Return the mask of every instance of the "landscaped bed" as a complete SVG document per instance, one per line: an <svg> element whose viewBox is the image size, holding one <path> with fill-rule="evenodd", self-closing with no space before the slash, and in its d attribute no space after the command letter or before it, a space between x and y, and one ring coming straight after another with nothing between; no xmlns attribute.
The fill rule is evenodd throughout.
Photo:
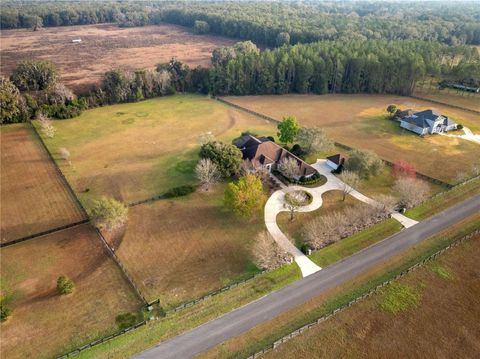
<svg viewBox="0 0 480 359"><path fill-rule="evenodd" d="M128 312L137 313L142 304L112 259L106 254L104 246L97 234L90 225L86 224L68 230L1 249L1 294L6 304L12 310L11 315L1 326L1 358L51 358L97 339L101 336L118 330L115 319L118 314ZM57 278L63 274L73 280L75 287L72 294L61 296L57 294L56 286Z"/></svg>

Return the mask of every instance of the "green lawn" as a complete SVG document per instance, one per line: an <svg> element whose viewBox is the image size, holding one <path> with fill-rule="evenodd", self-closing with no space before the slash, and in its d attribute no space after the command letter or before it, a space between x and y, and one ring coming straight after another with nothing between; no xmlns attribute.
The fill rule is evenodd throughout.
<svg viewBox="0 0 480 359"><path fill-rule="evenodd" d="M53 122L57 132L53 139L46 139L46 143L83 203L88 207L92 199L105 195L109 195L126 202L138 201L164 192L173 187L194 183L195 179L193 171L198 158L198 135L211 133L219 139L228 142L248 130L264 135L273 135L277 132L274 125L258 118L233 109L221 103L203 96L191 95L175 95L136 103L122 104L97 108L86 111L77 118ZM71 165L59 158L59 150L64 146L71 154Z"/></svg>

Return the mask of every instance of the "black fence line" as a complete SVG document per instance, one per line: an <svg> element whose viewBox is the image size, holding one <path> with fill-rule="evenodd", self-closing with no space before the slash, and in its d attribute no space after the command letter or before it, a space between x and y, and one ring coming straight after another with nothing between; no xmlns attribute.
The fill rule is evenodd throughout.
<svg viewBox="0 0 480 359"><path fill-rule="evenodd" d="M243 111L262 118L276 123L280 123L281 121L257 112L251 110L241 106L228 101L222 98L216 97L216 100L223 103ZM441 185L449 188L453 187L453 185L442 181L424 174L416 171L416 175L421 178L429 181L433 183ZM350 151L356 149L352 147L335 141L334 143L336 146ZM393 167L394 164L388 160L382 159L388 166Z"/></svg>
<svg viewBox="0 0 480 359"><path fill-rule="evenodd" d="M475 113L476 114L480 114L480 111L475 110L468 108L463 107L456 105L454 105L439 101L431 99L418 96L410 95L409 97L420 100L431 102L437 104L443 105L457 109L458 109ZM480 100L480 95L479 98Z"/></svg>
<svg viewBox="0 0 480 359"><path fill-rule="evenodd" d="M92 226L100 237L100 239L104 245L114 261L118 266L129 284L130 284L134 291L144 304L144 305L148 305L148 302L143 295L128 273L125 267L121 262L112 249L108 244L108 243L98 228L92 225ZM73 189L68 182L66 178L58 165L54 159L51 153L40 135L37 131L36 127L30 122L30 124L33 129L33 131L43 146L49 157L55 167L58 174L59 174L67 188L83 213L87 219L89 218L88 214L86 210L83 206Z"/></svg>
<svg viewBox="0 0 480 359"><path fill-rule="evenodd" d="M336 309L297 329L284 336L260 350L249 356L247 359L253 359L258 358L282 344L310 329L329 319L336 314L350 307L356 303L371 296L379 291L384 287L399 279L414 270L425 265L430 261L437 258L446 251L454 247L455 247L479 234L480 234L480 230L475 230L461 238L454 241L450 244L404 270L392 278L385 281L363 294L353 299L346 304Z"/></svg>
<svg viewBox="0 0 480 359"><path fill-rule="evenodd" d="M67 353L57 357L57 359L64 359L75 356L79 354L83 351L87 350L95 346L102 344L131 331L139 328L145 325L147 323L145 320L132 326L110 335L106 336L82 346L75 349Z"/></svg>
<svg viewBox="0 0 480 359"><path fill-rule="evenodd" d="M83 224L89 223L89 219L84 219L84 220L77 222L58 227L45 231L34 234L9 241L1 243L0 244L0 248L6 247L23 242L29 240L30 240L47 235L66 230L66 229L70 229Z"/></svg>

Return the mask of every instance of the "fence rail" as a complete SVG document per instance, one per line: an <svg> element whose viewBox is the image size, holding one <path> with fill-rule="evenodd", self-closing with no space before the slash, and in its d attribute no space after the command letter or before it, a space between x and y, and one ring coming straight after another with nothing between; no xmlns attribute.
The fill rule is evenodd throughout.
<svg viewBox="0 0 480 359"><path fill-rule="evenodd" d="M84 220L58 227L45 231L34 234L9 241L1 243L0 242L0 247L7 247L16 244L39 237L51 234L75 227L84 224L89 223L89 219L84 219Z"/></svg>
<svg viewBox="0 0 480 359"><path fill-rule="evenodd" d="M248 357L247 359L252 359L261 357L264 354L274 349L293 338L310 329L317 326L330 318L336 314L350 307L354 304L373 295L386 286L397 280L416 269L424 265L430 261L438 257L448 250L459 245L464 242L480 234L480 230L476 230L453 242L447 246L437 251L428 257L416 263L392 278L388 279L362 295L353 299L346 304L340 307L335 309L329 313L320 317L313 321L293 331L272 343L261 350L256 352Z"/></svg>
<svg viewBox="0 0 480 359"><path fill-rule="evenodd" d="M241 106L228 101L222 98L216 97L216 100L223 103L243 111L262 118L276 123L280 123L280 121L271 117L265 115L251 110ZM419 172L416 172L416 175L421 178L436 184L444 186L448 188L454 187L453 185L440 180L429 176ZM350 151L356 149L352 147L338 142L334 142L336 146L344 149ZM393 163L387 160L383 159L381 160L391 167L392 167Z"/></svg>
<svg viewBox="0 0 480 359"><path fill-rule="evenodd" d="M411 95L409 97L420 100L431 102L433 103L442 105L466 111L472 112L476 114L480 114L480 111L479 111L472 109L463 107L456 105L454 105L439 101L428 98L423 97L419 96ZM480 95L479 98L480 100Z"/></svg>

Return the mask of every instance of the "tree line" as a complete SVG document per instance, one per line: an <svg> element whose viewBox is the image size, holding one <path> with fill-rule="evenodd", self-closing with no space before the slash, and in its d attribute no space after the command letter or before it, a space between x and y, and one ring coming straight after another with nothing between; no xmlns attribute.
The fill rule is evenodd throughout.
<svg viewBox="0 0 480 359"><path fill-rule="evenodd" d="M307 43L325 40L350 39L364 40L369 39L437 41L451 45L465 44L480 45L480 10L476 1L449 2L445 1L429 2L405 2L401 1L380 3L372 1L352 2L323 2L309 1L269 2L256 0L239 2L231 1L131 1L104 1L61 2L51 1L38 2L30 1L4 1L1 6L0 21L0 28L37 28L43 26L58 26L91 24L115 22L123 26L141 26L165 22L182 25L198 29L198 21L202 21L202 31L207 30L216 34L249 40L269 46L275 46L287 43Z"/></svg>

